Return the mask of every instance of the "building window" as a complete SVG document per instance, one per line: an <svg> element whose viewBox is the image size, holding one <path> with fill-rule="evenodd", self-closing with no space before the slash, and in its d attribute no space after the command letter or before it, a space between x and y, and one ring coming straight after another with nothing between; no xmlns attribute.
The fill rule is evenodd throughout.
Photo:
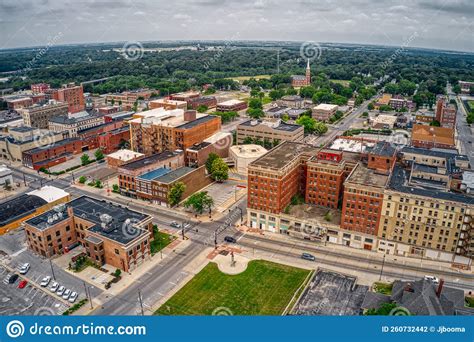
<svg viewBox="0 0 474 342"><path fill-rule="evenodd" d="M115 249L115 254L119 255L120 254L118 249Z"/></svg>

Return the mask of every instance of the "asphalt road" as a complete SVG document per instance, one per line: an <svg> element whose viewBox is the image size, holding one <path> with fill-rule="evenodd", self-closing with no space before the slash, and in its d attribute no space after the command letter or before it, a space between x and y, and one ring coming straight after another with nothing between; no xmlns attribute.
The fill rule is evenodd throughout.
<svg viewBox="0 0 474 342"><path fill-rule="evenodd" d="M466 119L466 114L465 110L464 105L461 100L457 97L456 99L458 108L457 113L456 124L457 132L458 148L460 148L460 153L468 156L471 166L474 166L474 152L473 143L474 139L471 126L468 125Z"/></svg>

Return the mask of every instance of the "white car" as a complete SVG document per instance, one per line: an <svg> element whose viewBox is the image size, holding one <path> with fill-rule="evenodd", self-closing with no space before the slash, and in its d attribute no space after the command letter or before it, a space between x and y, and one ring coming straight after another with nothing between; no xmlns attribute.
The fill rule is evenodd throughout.
<svg viewBox="0 0 474 342"><path fill-rule="evenodd" d="M435 284L439 284L439 279L437 277L433 276L425 275L424 279L427 280L428 280L434 283Z"/></svg>
<svg viewBox="0 0 474 342"><path fill-rule="evenodd" d="M66 289L65 286L63 286L61 285L56 292L57 295L62 296L64 293Z"/></svg>
<svg viewBox="0 0 474 342"><path fill-rule="evenodd" d="M40 286L44 287L48 286L49 282L50 284L51 277L49 276L47 276L43 278L40 283Z"/></svg>
<svg viewBox="0 0 474 342"><path fill-rule="evenodd" d="M52 293L54 293L58 290L59 286L59 283L55 281L54 281L49 289Z"/></svg>
<svg viewBox="0 0 474 342"><path fill-rule="evenodd" d="M63 299L67 300L71 294L71 290L70 289L66 289L63 294L62 297Z"/></svg>
<svg viewBox="0 0 474 342"><path fill-rule="evenodd" d="M78 296L79 295L75 292L72 292L68 300L70 303L74 303L76 300Z"/></svg>
<svg viewBox="0 0 474 342"><path fill-rule="evenodd" d="M30 268L30 264L28 263L26 263L22 265L19 269L19 273L23 275L24 275L28 272Z"/></svg>

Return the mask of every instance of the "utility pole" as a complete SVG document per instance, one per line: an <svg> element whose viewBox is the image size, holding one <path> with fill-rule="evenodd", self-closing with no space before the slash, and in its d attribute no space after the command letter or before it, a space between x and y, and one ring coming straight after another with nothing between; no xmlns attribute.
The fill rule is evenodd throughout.
<svg viewBox="0 0 474 342"><path fill-rule="evenodd" d="M50 265L52 274L54 281L56 281L55 275L52 262L50 258L48 258L49 260Z"/></svg>
<svg viewBox="0 0 474 342"><path fill-rule="evenodd" d="M380 280L381 282L383 271L385 260L385 256L386 256L384 253L383 258L382 265L380 274L379 278L379 282Z"/></svg>
<svg viewBox="0 0 474 342"><path fill-rule="evenodd" d="M141 312L142 316L144 316L144 311L142 299L140 290L138 290L138 294L139 302L140 302Z"/></svg>
<svg viewBox="0 0 474 342"><path fill-rule="evenodd" d="M86 283L83 280L84 289L85 287L86 298L90 299L89 300L91 309L93 309L92 299L91 296L90 291L87 287Z"/></svg>
<svg viewBox="0 0 474 342"><path fill-rule="evenodd" d="M22 171L23 179L25 188L27 186L26 179L26 177L24 171Z"/></svg>
<svg viewBox="0 0 474 342"><path fill-rule="evenodd" d="M214 239L215 249L217 249L217 231L214 231Z"/></svg>

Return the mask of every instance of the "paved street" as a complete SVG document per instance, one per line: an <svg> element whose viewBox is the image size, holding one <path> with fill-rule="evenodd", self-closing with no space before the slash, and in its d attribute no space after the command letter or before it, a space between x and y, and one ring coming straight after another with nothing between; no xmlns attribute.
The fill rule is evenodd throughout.
<svg viewBox="0 0 474 342"><path fill-rule="evenodd" d="M457 135L457 144L461 154L465 154L468 156L471 166L474 165L474 151L473 144L474 138L472 130L472 127L467 124L466 119L467 114L465 110L464 106L461 100L457 97L456 99L458 108L457 113L456 123Z"/></svg>

